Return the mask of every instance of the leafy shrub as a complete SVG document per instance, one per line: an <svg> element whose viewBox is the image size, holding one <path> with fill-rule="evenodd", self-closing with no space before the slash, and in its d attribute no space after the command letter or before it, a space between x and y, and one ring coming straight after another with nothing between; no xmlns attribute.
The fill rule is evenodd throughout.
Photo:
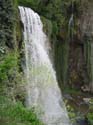
<svg viewBox="0 0 93 125"><path fill-rule="evenodd" d="M0 125L9 125L7 124L12 125L20 125L18 124L23 125L42 125L44 124L40 122L37 117L36 114L35 114L33 109L29 109L31 110L25 108L22 104L21 102L14 103L10 100L4 97L5 96L0 96Z"/></svg>
<svg viewBox="0 0 93 125"><path fill-rule="evenodd" d="M2 62L1 60L0 67L0 80L2 81L7 79L9 71L13 69L15 70L17 66L17 56L14 54L8 54L5 58L5 60L4 58Z"/></svg>
<svg viewBox="0 0 93 125"><path fill-rule="evenodd" d="M87 115L87 116L91 124L92 125L93 123L93 99L90 99L90 103L89 101L90 105L89 107L89 111Z"/></svg>
<svg viewBox="0 0 93 125"><path fill-rule="evenodd" d="M18 93L19 95L18 90L22 96L23 94L23 92L21 90L22 86L21 88L22 84L21 86L22 80L22 74L19 70L18 61L18 54L14 53L9 53L4 57L3 58L0 63L0 84L1 82L0 87L0 92L1 96L2 94L10 96L10 98L14 98L16 95L17 94L18 96Z"/></svg>

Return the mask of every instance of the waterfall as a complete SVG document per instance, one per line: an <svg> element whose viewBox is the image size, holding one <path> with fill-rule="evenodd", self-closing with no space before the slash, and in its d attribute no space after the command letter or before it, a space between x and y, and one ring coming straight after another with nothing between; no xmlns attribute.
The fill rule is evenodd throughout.
<svg viewBox="0 0 93 125"><path fill-rule="evenodd" d="M69 20L69 27L73 27L74 21L73 16L74 16L72 12L70 19Z"/></svg>
<svg viewBox="0 0 93 125"><path fill-rule="evenodd" d="M60 90L56 79L56 75L51 63L50 58L49 60L48 49L47 44L48 40L47 36L44 34L43 30L43 26L41 21L39 15L29 8L21 7L19 7L21 18L22 22L24 26L24 32L23 30L24 36L25 49L26 61L26 68L25 72L27 80L27 96L26 103L27 107L34 107L35 110L39 119L43 121L46 125L70 125L69 120L64 103L62 99Z"/></svg>
<svg viewBox="0 0 93 125"><path fill-rule="evenodd" d="M68 25L68 38L69 36L72 42L73 40L73 35L74 23L74 4L72 0L71 7L71 14Z"/></svg>

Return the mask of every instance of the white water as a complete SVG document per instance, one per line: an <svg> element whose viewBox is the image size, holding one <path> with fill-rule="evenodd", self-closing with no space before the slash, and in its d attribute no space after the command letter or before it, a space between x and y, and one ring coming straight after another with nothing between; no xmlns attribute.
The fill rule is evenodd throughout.
<svg viewBox="0 0 93 125"><path fill-rule="evenodd" d="M25 71L27 79L27 102L26 102L28 107L35 107L35 111L37 112L37 116L47 125L69 125L69 121L67 113L65 108L64 103L62 99L60 90L57 83L56 78L55 71L54 71L50 60L48 54L46 47L48 40L47 42L47 38L43 31L43 26L41 21L39 15L29 8L19 7L21 18L22 21L24 26L24 38L25 46L26 64L26 71Z"/></svg>

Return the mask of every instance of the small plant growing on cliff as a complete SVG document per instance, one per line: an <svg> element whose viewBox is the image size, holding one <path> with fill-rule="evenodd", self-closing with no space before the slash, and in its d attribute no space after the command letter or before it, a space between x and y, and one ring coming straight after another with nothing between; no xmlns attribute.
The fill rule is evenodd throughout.
<svg viewBox="0 0 93 125"><path fill-rule="evenodd" d="M17 56L13 54L8 54L3 60L2 62L1 60L0 67L0 81L7 80L8 79L8 75L10 71L11 70L15 70L15 69L17 65Z"/></svg>

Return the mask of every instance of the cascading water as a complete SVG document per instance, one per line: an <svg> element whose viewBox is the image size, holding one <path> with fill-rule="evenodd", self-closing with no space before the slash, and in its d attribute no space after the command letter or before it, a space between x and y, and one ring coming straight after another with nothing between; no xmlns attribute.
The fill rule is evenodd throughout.
<svg viewBox="0 0 93 125"><path fill-rule="evenodd" d="M73 35L74 23L74 5L72 0L71 10L72 12L69 20L68 27L68 36L71 41L73 41Z"/></svg>
<svg viewBox="0 0 93 125"><path fill-rule="evenodd" d="M25 46L26 64L26 71L25 71L27 78L27 102L26 100L27 107L35 107L35 111L37 112L37 116L47 125L69 125L69 119L65 108L64 103L62 99L60 90L57 83L55 73L52 66L51 62L48 55L47 48L46 46L48 41L46 36L43 31L43 26L41 21L39 15L29 8L21 7L19 7L20 12L22 21L24 26L24 38Z"/></svg>

